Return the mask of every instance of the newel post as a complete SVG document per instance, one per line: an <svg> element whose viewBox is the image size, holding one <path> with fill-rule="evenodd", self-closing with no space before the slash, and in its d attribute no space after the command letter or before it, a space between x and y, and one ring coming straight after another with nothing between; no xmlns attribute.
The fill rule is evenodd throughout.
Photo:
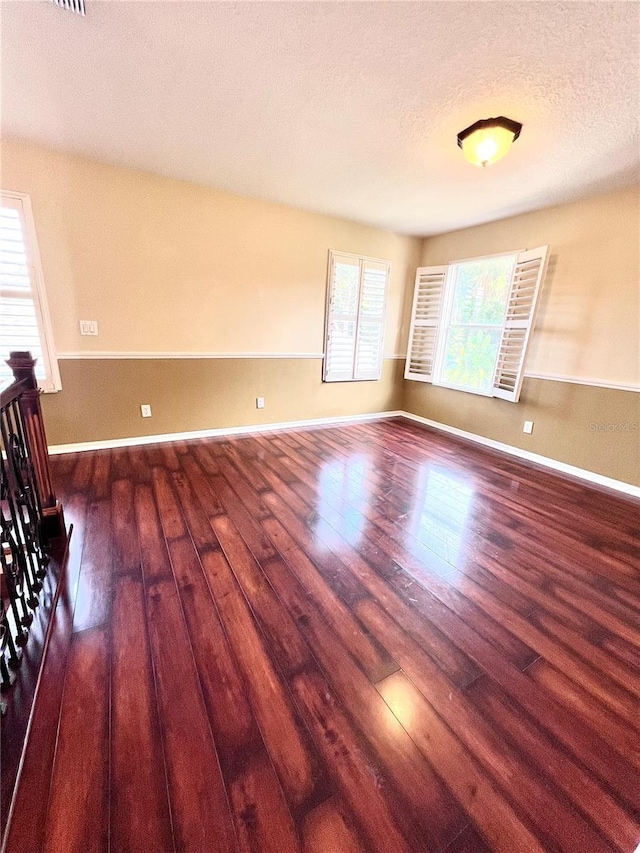
<svg viewBox="0 0 640 853"><path fill-rule="evenodd" d="M19 399L20 407L28 438L34 471L42 508L44 532L49 536L64 535L65 527L62 505L57 500L53 489L49 465L48 447L40 402L41 391L38 387L34 369L36 362L28 351L12 351L7 362L13 373L15 382L26 381L26 387Z"/></svg>

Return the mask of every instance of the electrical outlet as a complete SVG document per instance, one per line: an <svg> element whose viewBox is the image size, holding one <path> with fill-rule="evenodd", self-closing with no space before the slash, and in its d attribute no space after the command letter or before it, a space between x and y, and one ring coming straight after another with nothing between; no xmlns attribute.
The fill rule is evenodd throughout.
<svg viewBox="0 0 640 853"><path fill-rule="evenodd" d="M143 418L148 418L152 416L151 404L144 404L140 406L141 410L141 414Z"/></svg>
<svg viewBox="0 0 640 853"><path fill-rule="evenodd" d="M265 401L264 397L257 397L256 400L256 407L257 409L261 409L265 408Z"/></svg>
<svg viewBox="0 0 640 853"><path fill-rule="evenodd" d="M84 336L98 336L98 322L94 320L79 320L80 330L80 334Z"/></svg>
<svg viewBox="0 0 640 853"><path fill-rule="evenodd" d="M525 421L524 424L523 428L523 432L527 434L531 434L533 431L534 422L532 421Z"/></svg>

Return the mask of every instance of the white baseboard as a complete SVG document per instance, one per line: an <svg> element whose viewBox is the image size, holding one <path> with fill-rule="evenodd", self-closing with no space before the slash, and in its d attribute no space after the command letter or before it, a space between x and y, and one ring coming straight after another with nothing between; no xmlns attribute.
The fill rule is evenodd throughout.
<svg viewBox="0 0 640 853"><path fill-rule="evenodd" d="M612 489L640 499L640 487L602 475L538 454L404 411L392 411L346 416L341 416L273 423L220 428L185 432L123 438L49 446L49 455L152 444L202 438L229 436L316 426L326 426L371 421L399 417L419 423L510 455L592 483Z"/></svg>
<svg viewBox="0 0 640 853"><path fill-rule="evenodd" d="M313 426L324 426L371 421L401 416L403 411L391 411L345 416L340 416L273 423L228 427L172 433L102 440L49 446L48 450L50 455L134 446L213 437L230 436L269 431L292 429Z"/></svg>
<svg viewBox="0 0 640 853"><path fill-rule="evenodd" d="M529 451L469 432L407 412L402 412L401 417L433 428L502 452L552 469L587 481L591 483L619 491L631 496L640 497L640 487L621 481Z"/></svg>

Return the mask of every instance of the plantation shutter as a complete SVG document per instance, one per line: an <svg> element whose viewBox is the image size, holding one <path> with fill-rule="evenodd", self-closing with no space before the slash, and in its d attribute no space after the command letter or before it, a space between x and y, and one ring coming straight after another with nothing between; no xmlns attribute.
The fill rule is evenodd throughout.
<svg viewBox="0 0 640 853"><path fill-rule="evenodd" d="M418 267L416 274L408 350L404 378L427 382L432 381L445 284L448 266Z"/></svg>
<svg viewBox="0 0 640 853"><path fill-rule="evenodd" d="M387 284L389 275L389 265L384 262L360 258L356 256L331 252L330 257L324 371L324 381L341 381L379 379L381 374L383 351L384 323Z"/></svg>
<svg viewBox="0 0 640 853"><path fill-rule="evenodd" d="M24 198L2 192L0 214L0 386L4 387L13 381L13 375L6 362L12 350L29 351L33 358L37 359L35 371L40 386L52 390L55 386L51 357L47 345L47 334L44 321L45 314L44 295L40 293L37 268L35 262L35 247L30 240Z"/></svg>
<svg viewBox="0 0 640 853"><path fill-rule="evenodd" d="M387 264L363 260L361 267L360 304L356 340L354 378L363 380L370 379L379 379L381 375L383 351L385 303L389 268Z"/></svg>
<svg viewBox="0 0 640 853"><path fill-rule="evenodd" d="M524 373L524 367L531 331L533 327L540 288L546 268L548 245L520 253L517 257L512 278L501 342L497 360L492 395L515 403L519 399Z"/></svg>

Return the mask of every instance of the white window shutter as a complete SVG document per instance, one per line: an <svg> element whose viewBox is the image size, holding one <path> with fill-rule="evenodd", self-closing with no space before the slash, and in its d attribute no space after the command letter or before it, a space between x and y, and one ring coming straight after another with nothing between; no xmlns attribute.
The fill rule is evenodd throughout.
<svg viewBox="0 0 640 853"><path fill-rule="evenodd" d="M524 367L530 336L534 323L539 294L547 263L548 245L519 253L514 268L493 386L493 396L517 403L519 398L524 374Z"/></svg>
<svg viewBox="0 0 640 853"><path fill-rule="evenodd" d="M360 262L358 258L331 252L329 268L328 301L324 377L325 381L342 381L352 379L354 366L360 282Z"/></svg>
<svg viewBox="0 0 640 853"><path fill-rule="evenodd" d="M444 293L448 265L418 268L416 274L409 342L404 378L427 382L432 382Z"/></svg>
<svg viewBox="0 0 640 853"><path fill-rule="evenodd" d="M325 342L324 381L376 380L381 376L383 353L384 325L386 296L390 267L386 262L330 251L328 281L328 298Z"/></svg>
<svg viewBox="0 0 640 853"><path fill-rule="evenodd" d="M13 381L13 375L6 362L12 350L28 350L36 361L35 375L41 388L50 389L59 388L59 378L51 344L45 295L42 284L30 206L28 196L2 191L0 210L0 386L4 387Z"/></svg>
<svg viewBox="0 0 640 853"><path fill-rule="evenodd" d="M382 367L384 332L384 322L387 284L389 273L389 265L367 260L362 260L358 323L355 354L354 379L380 379Z"/></svg>

